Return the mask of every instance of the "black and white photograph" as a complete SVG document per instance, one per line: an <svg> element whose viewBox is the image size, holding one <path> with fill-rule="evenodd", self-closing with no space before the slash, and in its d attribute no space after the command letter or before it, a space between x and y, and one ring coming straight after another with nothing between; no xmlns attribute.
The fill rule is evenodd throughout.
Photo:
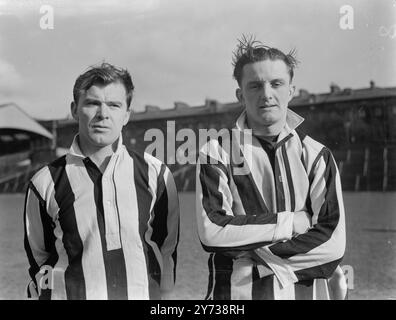
<svg viewBox="0 0 396 320"><path fill-rule="evenodd" d="M182 317L194 312L208 315L209 309L165 308L159 301L219 301L210 314L243 315L243 300L396 300L396 0L301 0L0 0L0 300L157 300L149 314Z"/></svg>

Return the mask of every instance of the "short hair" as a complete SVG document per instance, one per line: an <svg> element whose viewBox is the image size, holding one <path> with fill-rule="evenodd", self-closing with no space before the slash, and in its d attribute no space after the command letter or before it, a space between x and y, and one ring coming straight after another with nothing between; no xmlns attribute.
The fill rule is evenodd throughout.
<svg viewBox="0 0 396 320"><path fill-rule="evenodd" d="M242 39L238 39L238 44L236 49L233 54L232 64L234 68L233 77L237 81L239 86L241 86L244 65L264 60L282 60L286 65L288 69L290 77L290 81L292 81L294 74L294 68L297 67L298 62L295 56L297 54L295 49L291 50L288 54L283 53L281 50L264 45L259 41L255 40L254 36L251 35L249 36L242 35Z"/></svg>
<svg viewBox="0 0 396 320"><path fill-rule="evenodd" d="M131 77L128 70L115 67L115 66L109 63L104 62L99 65L95 66L91 66L88 70L79 76L75 82L73 90L73 94L74 102L77 104L80 97L81 93L88 90L92 86L96 84L107 85L115 82L119 82L123 84L126 91L127 109L129 109L131 104L134 87Z"/></svg>

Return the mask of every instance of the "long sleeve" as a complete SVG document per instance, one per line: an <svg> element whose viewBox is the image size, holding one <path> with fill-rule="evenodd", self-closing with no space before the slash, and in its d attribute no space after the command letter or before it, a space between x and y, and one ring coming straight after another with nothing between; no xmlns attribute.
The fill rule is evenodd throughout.
<svg viewBox="0 0 396 320"><path fill-rule="evenodd" d="M317 157L309 175L310 187L310 192L307 204L308 211L312 216L312 227L305 233L283 242L279 242L257 250L255 251L259 256L265 253L274 255L275 259L281 259L295 274L299 280L308 280L316 278L327 278L331 276L343 257L345 249L345 217L340 178L334 159L331 153L327 148L323 148Z"/></svg>
<svg viewBox="0 0 396 320"><path fill-rule="evenodd" d="M30 183L27 189L25 200L24 217L24 247L29 263L29 274L31 278L31 281L28 286L28 297L37 297L37 296L41 290L38 289L37 276L42 266L49 263L50 254L53 248L54 242L53 228L52 221L46 210L45 202L39 194L32 183Z"/></svg>
<svg viewBox="0 0 396 320"><path fill-rule="evenodd" d="M205 250L211 252L220 252L229 253L234 251L249 250L254 249L273 242L291 238L293 218L293 213L287 211L276 214L236 214L234 207L234 199L229 184L229 178L230 172L227 165L227 160L216 141L211 140L206 147L202 148L196 170L196 205L198 232L201 242Z"/></svg>
<svg viewBox="0 0 396 320"><path fill-rule="evenodd" d="M153 234L152 238L158 245L162 258L162 265L160 287L163 294L173 289L176 278L177 252L177 248L179 240L179 225L180 221L179 204L177 191L173 176L169 169L163 164L158 179L157 200L154 206L154 219L152 224L153 230Z"/></svg>

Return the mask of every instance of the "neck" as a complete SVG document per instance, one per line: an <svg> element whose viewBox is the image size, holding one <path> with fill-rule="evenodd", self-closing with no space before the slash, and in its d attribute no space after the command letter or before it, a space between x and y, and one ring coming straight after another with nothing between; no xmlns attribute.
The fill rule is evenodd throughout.
<svg viewBox="0 0 396 320"><path fill-rule="evenodd" d="M252 131L253 135L266 137L267 136L278 136L284 127L285 123L283 122L273 124L269 126L258 125L258 124L253 123L247 119L247 123L248 127L253 130Z"/></svg>
<svg viewBox="0 0 396 320"><path fill-rule="evenodd" d="M104 172L109 162L111 157L115 151L118 143L118 140L111 145L103 147L98 147L85 143L79 136L78 143L80 148L83 155L90 158L93 163L97 166L102 173Z"/></svg>

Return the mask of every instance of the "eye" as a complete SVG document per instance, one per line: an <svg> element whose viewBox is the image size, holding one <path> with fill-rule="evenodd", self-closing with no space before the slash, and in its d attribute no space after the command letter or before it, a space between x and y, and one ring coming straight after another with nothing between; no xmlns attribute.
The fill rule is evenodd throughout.
<svg viewBox="0 0 396 320"><path fill-rule="evenodd" d="M252 83L249 85L249 89L256 90L260 88L262 86L258 83Z"/></svg>
<svg viewBox="0 0 396 320"><path fill-rule="evenodd" d="M99 101L87 100L85 103L85 105L89 107L92 106L99 106L100 104L100 102Z"/></svg>
<svg viewBox="0 0 396 320"><path fill-rule="evenodd" d="M279 81L275 81L277 82L273 82L272 85L273 88L277 88L283 85L283 82Z"/></svg>
<svg viewBox="0 0 396 320"><path fill-rule="evenodd" d="M122 107L122 105L118 103L109 103L108 105L113 108L116 108L117 109Z"/></svg>

